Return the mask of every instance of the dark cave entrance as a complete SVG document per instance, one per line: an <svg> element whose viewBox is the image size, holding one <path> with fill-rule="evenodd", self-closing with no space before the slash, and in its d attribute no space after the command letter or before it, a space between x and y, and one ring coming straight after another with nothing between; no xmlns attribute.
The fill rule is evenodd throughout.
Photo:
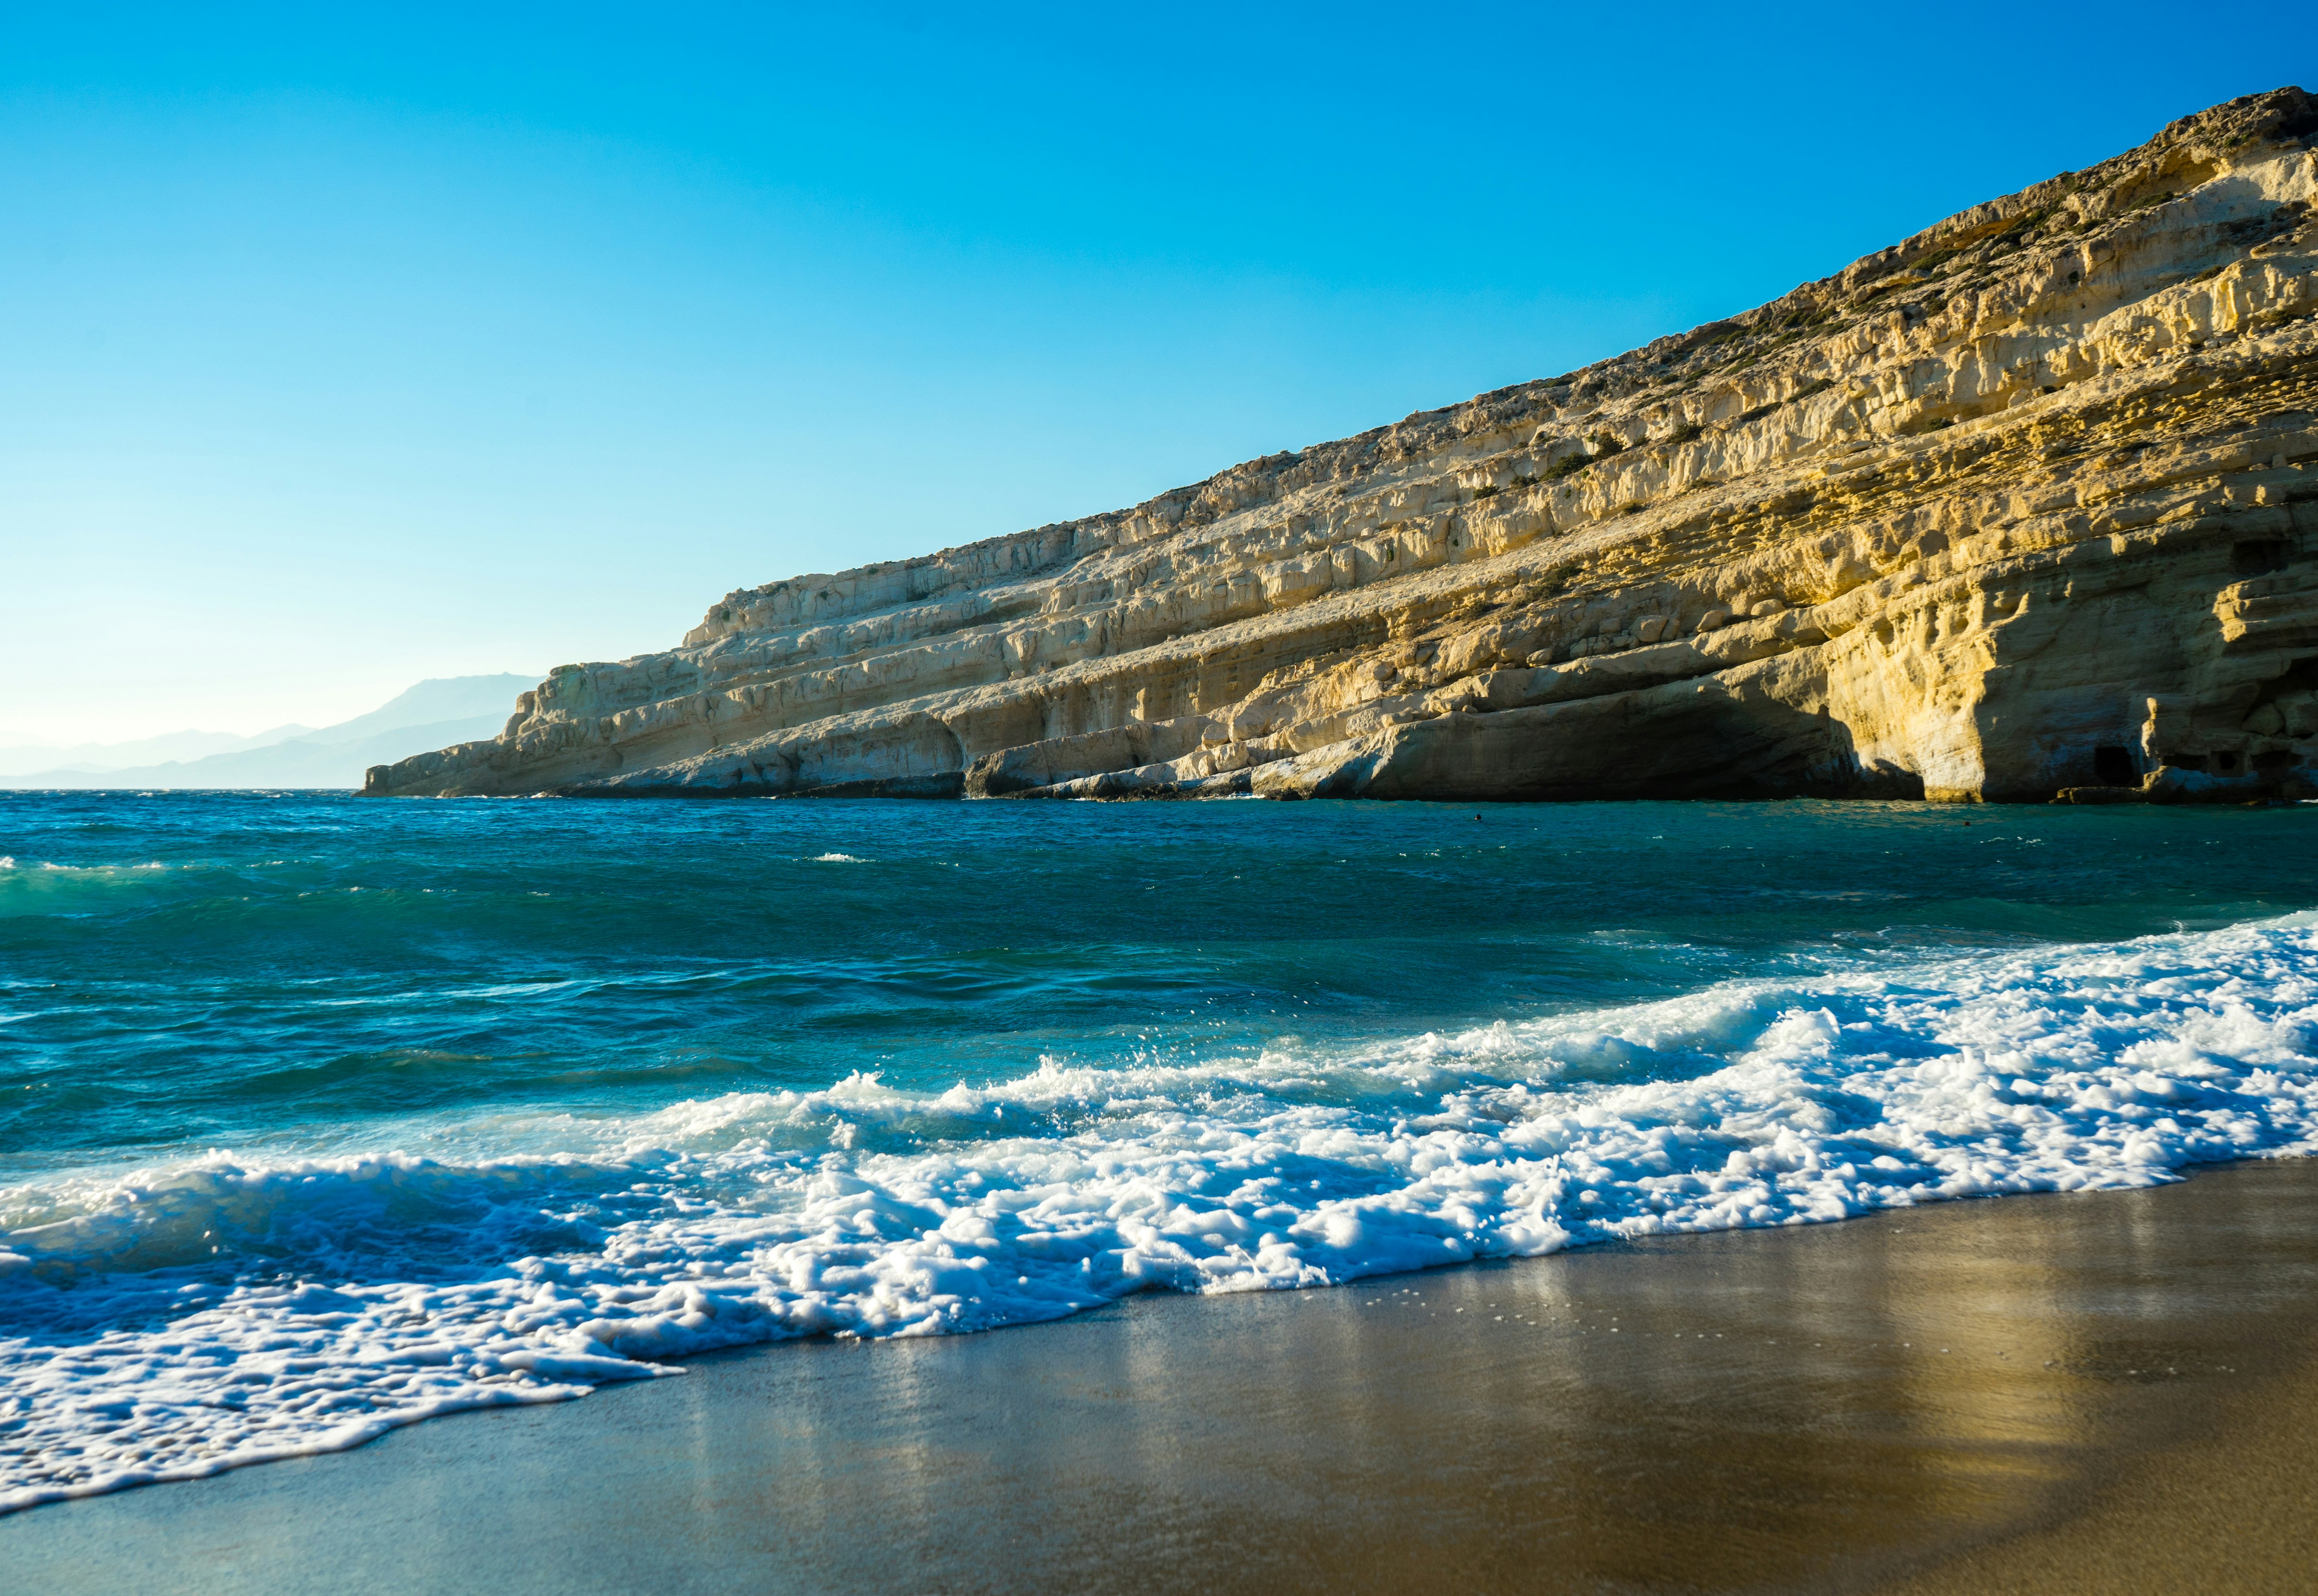
<svg viewBox="0 0 2318 1596"><path fill-rule="evenodd" d="M2128 786L2139 785L2140 774L2129 750L2123 746L2098 746L2094 752L2093 765L2096 779L2099 785L2112 786Z"/></svg>

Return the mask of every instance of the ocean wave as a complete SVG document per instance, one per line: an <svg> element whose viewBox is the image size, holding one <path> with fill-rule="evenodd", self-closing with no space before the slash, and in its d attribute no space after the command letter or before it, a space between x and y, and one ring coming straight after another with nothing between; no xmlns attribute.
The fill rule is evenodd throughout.
<svg viewBox="0 0 2318 1596"><path fill-rule="evenodd" d="M162 1169L40 1182L0 1192L0 1509L358 1442L390 1426L462 1407L562 1398L701 1349L803 1335L917 1336L1057 1317L1148 1287L1209 1292L1307 1287L1483 1257L1532 1255L1622 1235L1819 1221L1945 1197L2152 1184L2194 1162L2318 1149L2318 915L2123 943L1995 953L1785 981L1727 982L1675 999L1327 1049L1283 1041L1261 1053L1094 1067L1055 1058L1009 1081L911 1092L858 1072L820 1090L734 1093L625 1117L510 1117L481 1130L471 1161L391 1154L269 1161L220 1153Z"/></svg>
<svg viewBox="0 0 2318 1596"><path fill-rule="evenodd" d="M40 860L27 866L11 856L0 856L0 871L37 871L51 878L73 878L85 880L121 880L141 879L147 873L168 870L171 866L160 861L121 865L76 865Z"/></svg>

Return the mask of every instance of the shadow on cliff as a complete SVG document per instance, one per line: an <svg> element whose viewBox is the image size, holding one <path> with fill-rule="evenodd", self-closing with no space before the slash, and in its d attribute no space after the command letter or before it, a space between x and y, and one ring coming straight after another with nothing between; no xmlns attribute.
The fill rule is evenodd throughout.
<svg viewBox="0 0 2318 1596"><path fill-rule="evenodd" d="M1659 798L1855 797L1921 800L1925 785L1915 773L1862 764L1848 726L1823 712L1812 714L1760 695L1739 695L1720 683L1677 683L1654 691L1486 714L1456 713L1397 729L1315 785L1314 796L1464 801L1554 801Z"/></svg>

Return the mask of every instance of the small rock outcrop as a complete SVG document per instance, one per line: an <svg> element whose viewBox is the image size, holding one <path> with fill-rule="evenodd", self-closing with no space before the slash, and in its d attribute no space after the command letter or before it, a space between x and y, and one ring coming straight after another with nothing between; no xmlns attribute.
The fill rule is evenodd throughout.
<svg viewBox="0 0 2318 1596"><path fill-rule="evenodd" d="M1525 799L1818 794L1992 800L2241 799L2318 788L2318 100L2289 87L2185 117L2131 153L1970 210L1767 305L1560 377L1507 389L1339 442L1254 461L1132 508L898 561L732 592L669 652L553 671L498 735L369 770L370 794L1207 796Z"/></svg>

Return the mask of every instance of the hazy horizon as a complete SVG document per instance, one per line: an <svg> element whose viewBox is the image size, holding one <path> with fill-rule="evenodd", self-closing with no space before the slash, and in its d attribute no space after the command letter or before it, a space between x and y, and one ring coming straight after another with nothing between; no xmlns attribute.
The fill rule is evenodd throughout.
<svg viewBox="0 0 2318 1596"><path fill-rule="evenodd" d="M329 730L332 726L377 713L427 686L447 682L519 681L528 686L544 679L545 672L494 671L457 677L427 677L364 711L318 724L285 721L238 731L222 726L183 726L143 736L107 740L83 739L68 743L58 743L0 725L0 751L40 749L67 753L137 747L189 738L214 738L243 744L274 736L298 736ZM509 708L523 688L510 686Z"/></svg>
<svg viewBox="0 0 2318 1596"><path fill-rule="evenodd" d="M636 26L627 13L238 11L227 20L152 8L17 17L0 71L1 192L14 224L0 243L0 323L14 379L0 396L0 519L13 602L0 659L21 695L0 725L59 745L346 720L419 680L667 649L730 589L934 549L1130 504L1262 453L1304 446L1577 365L1760 302L1968 205L2122 150L2206 104L2311 76L2314 23L2272 19L2259 50L2149 52L2156 7L2084 16L1977 6L1941 13L1942 37L2000 39L2008 59L2070 61L2026 97L2015 72L1960 72L1915 14L1807 9L1767 25L1713 8L1627 17L1487 6L1423 31L1383 8L1094 17L1058 10L989 22L903 5L871 22L713 6Z"/></svg>

